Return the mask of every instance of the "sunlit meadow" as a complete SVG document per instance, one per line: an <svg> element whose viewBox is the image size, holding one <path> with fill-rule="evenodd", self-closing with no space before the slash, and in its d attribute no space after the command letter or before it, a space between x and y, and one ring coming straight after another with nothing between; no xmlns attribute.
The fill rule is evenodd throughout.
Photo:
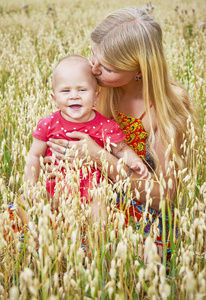
<svg viewBox="0 0 206 300"><path fill-rule="evenodd" d="M0 5L0 94L0 205L0 299L162 299L206 299L206 181L206 97L205 83L206 33L205 0L189 1L155 1L149 4L145 1L83 0L36 1L32 0L1 0ZM51 97L51 75L54 67L59 59L70 53L78 53L90 58L90 32L110 11L125 6L134 6L143 7L157 18L163 29L165 50L169 65L171 76L185 86L196 111L200 134L195 133L193 124L188 118L188 130L184 137L183 149L188 168L175 173L177 185L177 196L175 204L175 221L179 229L179 236L175 238L170 225L172 256L170 261L166 259L167 240L164 241L163 254L161 258L153 241L157 235L156 224L143 245L142 231L134 231L132 222L128 227L124 228L124 212L116 211L113 203L116 198L114 187L105 179L93 192L93 196L98 198L101 203L106 203L107 209L106 231L102 230L102 223L94 225L90 221L91 210L89 205L82 206L77 191L78 185L78 171L82 162L78 157L74 163L75 172L68 172L67 177L68 184L72 189L72 194L66 197L66 188L60 198L59 212L53 212L43 196L46 173L41 171L39 182L34 191L36 200L28 211L35 223L34 230L19 232L14 229L17 224L21 226L19 218L14 214L14 220L9 220L8 205L10 201L17 202L20 194L28 189L23 182L23 172L26 158L32 139L32 133L39 119L48 115L55 109ZM115 184L116 191L125 191L128 199L135 197L130 192L130 182L128 178ZM86 253L81 249L81 238L84 234L86 239ZM105 178L107 173L107 165L102 154ZM149 193L152 183L148 183L148 201L150 201ZM161 188L165 186L164 180L160 178ZM142 249L141 256L137 255L138 249ZM141 226L146 226L143 218ZM24 241L21 239L24 232Z"/></svg>

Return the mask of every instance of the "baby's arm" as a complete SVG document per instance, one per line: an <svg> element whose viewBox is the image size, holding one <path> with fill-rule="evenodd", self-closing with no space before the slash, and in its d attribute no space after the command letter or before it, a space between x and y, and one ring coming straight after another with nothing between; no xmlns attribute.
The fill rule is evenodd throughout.
<svg viewBox="0 0 206 300"><path fill-rule="evenodd" d="M149 179L151 176L146 166L143 162L142 160L135 152L131 147L126 144L127 143L123 141L116 144L116 147L111 145L112 152L117 158L121 158L124 157L126 151L126 164L132 169L137 172L137 174L141 175L140 179L141 178L145 178Z"/></svg>
<svg viewBox="0 0 206 300"><path fill-rule="evenodd" d="M46 142L44 142L35 138L34 137L33 143L30 149L27 161L26 163L25 172L24 177L25 175L24 181L27 181L29 189L37 183L39 175L40 165L40 156L44 156L46 152L47 146ZM17 213L21 219L22 223L31 229L34 227L34 223L32 222L30 217L27 212L27 211L29 207L27 199L27 195L24 194L19 197L17 205ZM32 193L31 195L32 198ZM32 188L31 191L32 192Z"/></svg>
<svg viewBox="0 0 206 300"><path fill-rule="evenodd" d="M23 179L32 185L34 185L37 183L39 175L40 167L40 157L45 155L47 147L48 147L46 143L46 142L34 138L33 141L33 143L30 149L27 161L25 171L25 175L24 173L25 179Z"/></svg>

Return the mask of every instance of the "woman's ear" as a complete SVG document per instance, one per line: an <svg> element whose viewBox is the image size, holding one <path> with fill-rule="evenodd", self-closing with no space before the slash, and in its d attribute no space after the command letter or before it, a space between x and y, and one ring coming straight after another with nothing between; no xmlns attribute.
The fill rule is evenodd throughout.
<svg viewBox="0 0 206 300"><path fill-rule="evenodd" d="M140 69L139 71L135 73L135 80L138 81L141 79L142 79L142 75Z"/></svg>

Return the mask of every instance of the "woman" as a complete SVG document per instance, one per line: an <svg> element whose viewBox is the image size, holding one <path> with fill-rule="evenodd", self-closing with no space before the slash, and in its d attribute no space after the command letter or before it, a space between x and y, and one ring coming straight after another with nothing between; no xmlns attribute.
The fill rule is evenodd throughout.
<svg viewBox="0 0 206 300"><path fill-rule="evenodd" d="M189 115L193 115L187 94L182 87L170 79L162 45L162 32L160 26L154 18L136 7L130 7L117 10L106 17L91 33L92 45L92 57L93 71L101 88L100 98L98 102L97 110L107 117L115 119L127 136L127 142L146 162L157 178L164 178L166 183L163 193L160 187L159 180L155 181L153 188L150 193L152 200L150 211L153 217L151 224L158 215L161 219L160 209L160 198L165 199L169 197L171 204L175 201L175 187L168 189L168 179L174 183L174 168L168 174L169 162L172 157L175 161L175 169L183 169L184 163L181 154L180 146L183 140L183 134L186 130L186 121ZM125 166L125 170L131 177L131 190L139 189L140 195L138 200L131 202L130 209L131 214L139 220L143 213L146 201L145 181L139 186L139 176ZM101 169L101 161L99 152L100 148L87 134L73 132L68 135L80 141L69 142L69 148L75 144L81 154L83 140L86 139L90 156L92 160L96 161ZM47 142L58 159L64 159L65 148L68 142L64 140L54 140ZM115 181L117 173L117 159L108 151L107 156L109 166L113 165L113 173L108 167L108 177ZM50 158L45 158L45 163L50 162ZM150 230L150 226L146 229L145 233ZM159 227L161 233L161 220ZM172 151L167 151L169 146ZM159 242L161 245L161 237Z"/></svg>

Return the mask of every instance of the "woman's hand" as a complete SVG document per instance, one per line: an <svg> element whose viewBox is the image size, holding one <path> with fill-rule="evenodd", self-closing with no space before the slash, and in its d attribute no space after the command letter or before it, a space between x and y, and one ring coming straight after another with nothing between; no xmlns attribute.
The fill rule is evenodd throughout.
<svg viewBox="0 0 206 300"><path fill-rule="evenodd" d="M62 139L50 139L47 143L47 144L51 149L52 153L54 153L56 158L57 163L61 160L68 160L68 162L72 162L75 156L70 153L70 155L66 154L66 150L69 149L75 148L75 150L78 150L78 157L83 159L86 155L86 151L88 153L91 159L95 161L96 157L98 156L98 152L102 149L89 135L81 132L79 132L75 131L71 133L67 133L67 137L74 139L79 139L76 141L72 140L70 141ZM46 161L48 163L52 161L52 159L46 158L45 157L44 162Z"/></svg>

